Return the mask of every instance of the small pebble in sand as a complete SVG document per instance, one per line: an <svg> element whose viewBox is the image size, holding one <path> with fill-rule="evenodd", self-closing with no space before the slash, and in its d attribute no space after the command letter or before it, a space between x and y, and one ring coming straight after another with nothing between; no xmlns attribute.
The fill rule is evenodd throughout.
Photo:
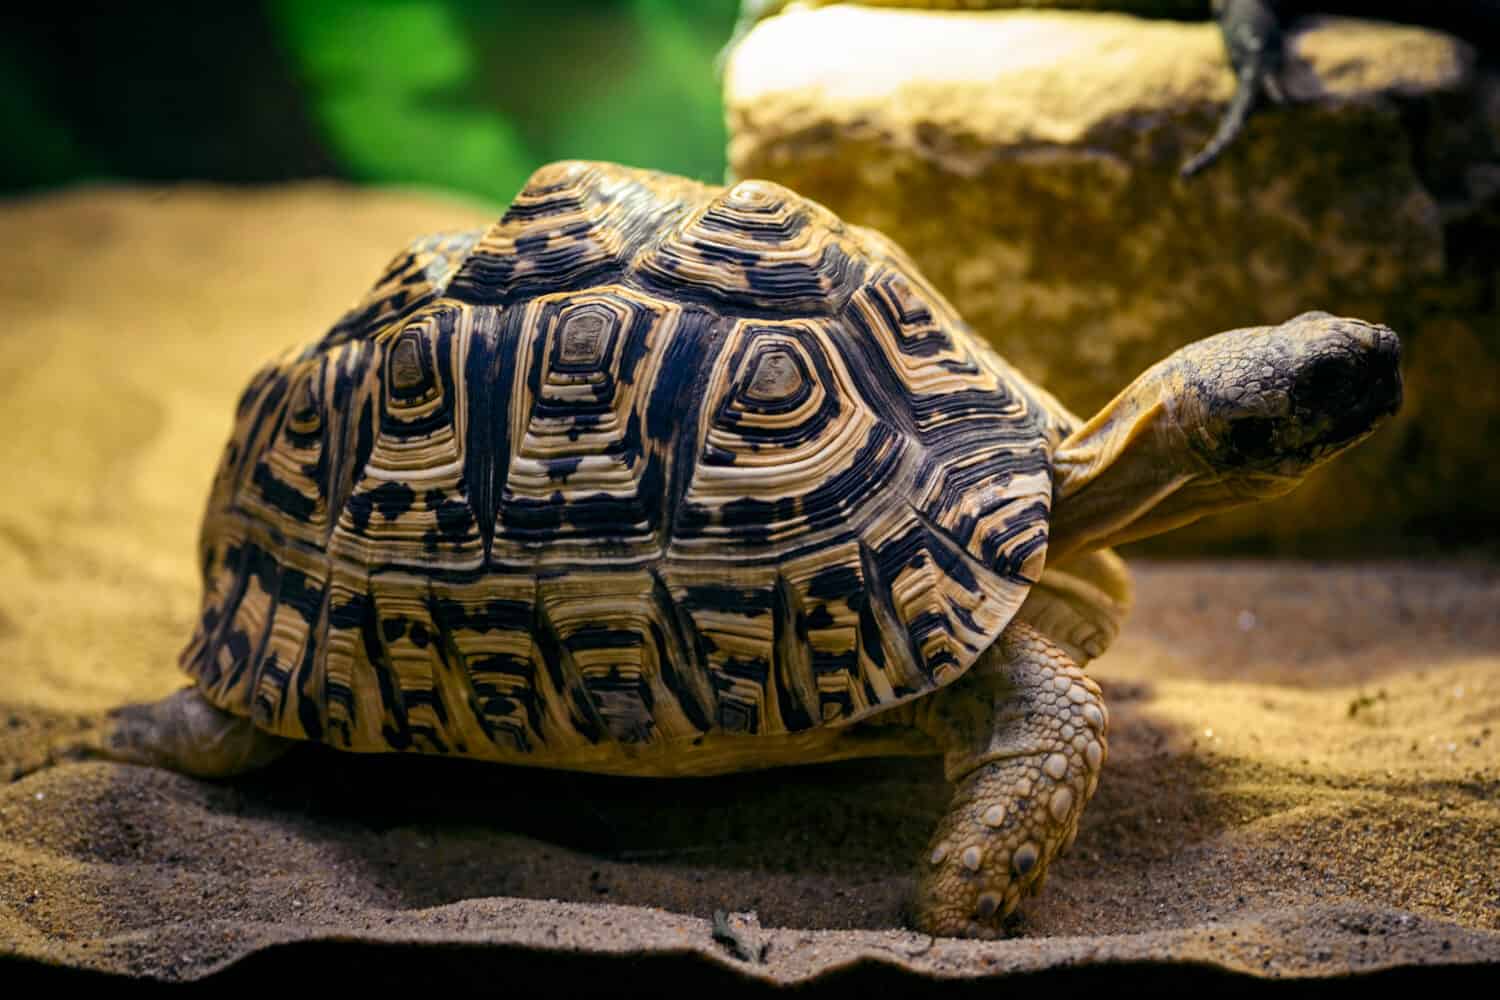
<svg viewBox="0 0 1500 1000"><path fill-rule="evenodd" d="M1258 622L1257 617L1252 610L1245 609L1240 611L1237 617L1237 625L1240 631L1247 632L1255 628Z"/></svg>

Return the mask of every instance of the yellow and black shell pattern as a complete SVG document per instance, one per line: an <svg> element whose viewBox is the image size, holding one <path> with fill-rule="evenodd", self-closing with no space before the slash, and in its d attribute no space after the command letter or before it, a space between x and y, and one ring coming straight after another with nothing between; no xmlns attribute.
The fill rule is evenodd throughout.
<svg viewBox="0 0 1500 1000"><path fill-rule="evenodd" d="M1064 429L1049 400L978 341L893 244L772 183L745 181L727 189L603 163L564 162L538 170L499 222L486 231L420 240L398 256L370 294L317 343L279 358L256 375L239 402L235 428L216 475L201 537L204 605L181 663L210 700L274 733L360 751L410 750L568 767L581 761L688 752L706 736L788 734L851 723L940 687L962 674L1008 623L1043 566L1052 488L1051 453Z"/></svg>

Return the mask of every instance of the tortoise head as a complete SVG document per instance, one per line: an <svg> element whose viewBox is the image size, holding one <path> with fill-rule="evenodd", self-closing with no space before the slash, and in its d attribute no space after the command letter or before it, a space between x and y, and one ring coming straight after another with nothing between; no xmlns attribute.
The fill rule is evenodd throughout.
<svg viewBox="0 0 1500 1000"><path fill-rule="evenodd" d="M1082 428L1061 444L1057 456L1052 552L1120 543L1183 525L1215 511L1288 493L1317 467L1364 439L1401 406L1400 339L1387 327L1311 311L1278 326L1233 330L1190 344L1146 371Z"/></svg>
<svg viewBox="0 0 1500 1000"><path fill-rule="evenodd" d="M1174 417L1192 450L1213 472L1251 499L1281 495L1295 486L1312 469L1364 439L1401 405L1400 343L1393 330L1355 320L1312 311L1275 327L1227 332L1187 346L1169 358L1158 376L1177 384Z"/></svg>

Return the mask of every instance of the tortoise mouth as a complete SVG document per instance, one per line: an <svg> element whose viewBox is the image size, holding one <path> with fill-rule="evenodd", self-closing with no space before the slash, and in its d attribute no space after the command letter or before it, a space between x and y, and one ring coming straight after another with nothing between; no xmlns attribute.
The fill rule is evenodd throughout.
<svg viewBox="0 0 1500 1000"><path fill-rule="evenodd" d="M1296 488L1302 482L1301 465L1298 472L1284 472L1260 470L1239 473L1228 480L1229 488L1236 499L1244 501L1262 501L1282 496Z"/></svg>

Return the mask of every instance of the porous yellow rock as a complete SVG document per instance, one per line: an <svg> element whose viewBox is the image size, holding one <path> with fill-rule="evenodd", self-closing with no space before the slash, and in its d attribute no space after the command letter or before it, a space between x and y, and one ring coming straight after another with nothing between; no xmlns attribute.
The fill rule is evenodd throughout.
<svg viewBox="0 0 1500 1000"><path fill-rule="evenodd" d="M1153 361L1189 341L1229 328L1279 322L1311 308L1389 324L1404 336L1407 403L1397 420L1286 499L1215 518L1149 543L1159 550L1189 550L1207 544L1304 551L1395 549L1414 535L1468 538L1485 531L1500 500L1500 469L1486 457L1500 426L1495 355L1500 352L1500 84L1476 70L1471 48L1449 35L1420 28L1345 19L1305 19L1293 24L1284 81L1291 103L1261 109L1224 160L1189 182L1176 169L1210 137L1234 86L1216 25L1098 13L915 11L836 6L792 11L763 21L736 50L725 74L732 174L776 179L899 241L967 318L1013 362L1086 417Z"/></svg>

